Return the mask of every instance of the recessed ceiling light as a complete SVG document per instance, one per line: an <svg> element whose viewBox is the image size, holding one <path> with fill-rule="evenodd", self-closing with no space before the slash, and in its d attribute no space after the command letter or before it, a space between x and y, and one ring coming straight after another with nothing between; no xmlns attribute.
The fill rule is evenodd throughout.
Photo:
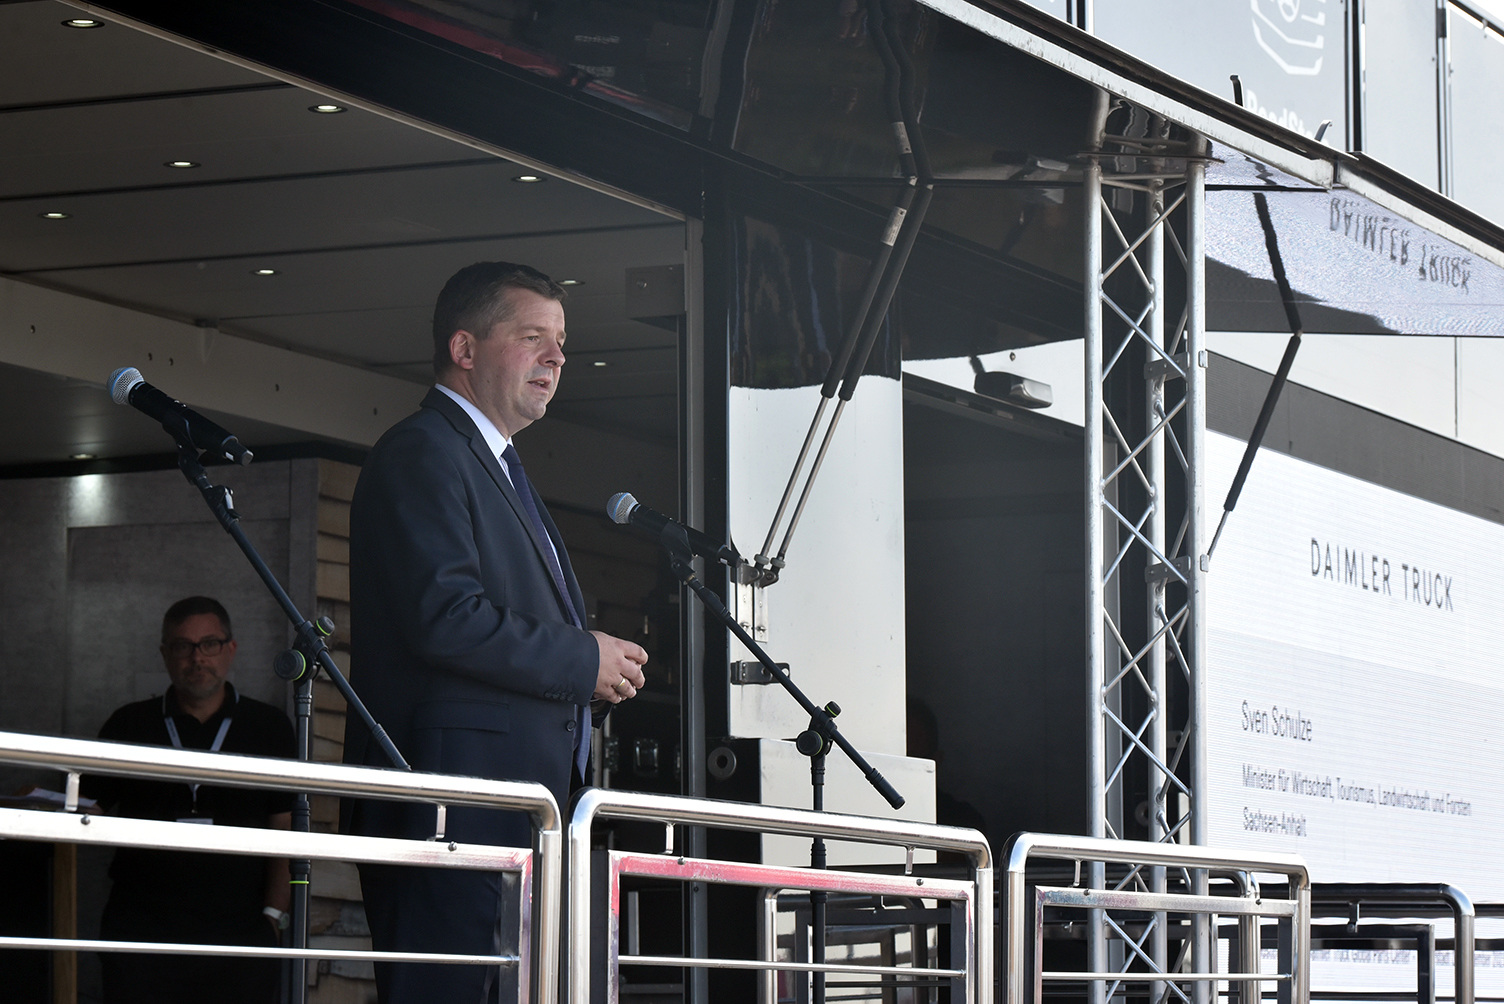
<svg viewBox="0 0 1504 1004"><path fill-rule="evenodd" d="M260 268L252 270L252 274L260 276L270 276L279 274L278 270L271 268Z"/></svg>
<svg viewBox="0 0 1504 1004"><path fill-rule="evenodd" d="M196 168L200 166L199 162L195 162L188 160L171 160L164 163L164 166L177 169L183 169Z"/></svg>
<svg viewBox="0 0 1504 1004"><path fill-rule="evenodd" d="M76 461L84 461L96 459L96 455L89 453L84 453L83 452L70 454L70 459Z"/></svg>
<svg viewBox="0 0 1504 1004"><path fill-rule="evenodd" d="M103 26L103 22L95 19L85 18L75 18L62 21L62 25L72 28L81 29L86 29L95 28Z"/></svg>
<svg viewBox="0 0 1504 1004"><path fill-rule="evenodd" d="M576 286L584 284L582 280L568 278L564 279L558 280L559 285L564 286Z"/></svg>
<svg viewBox="0 0 1504 1004"><path fill-rule="evenodd" d="M308 110L315 113L324 114L335 114L345 112L346 108L340 105L331 103L321 103L310 106Z"/></svg>
<svg viewBox="0 0 1504 1004"><path fill-rule="evenodd" d="M515 182L527 184L542 182L546 180L545 176L534 174L522 174L511 179Z"/></svg>
<svg viewBox="0 0 1504 1004"><path fill-rule="evenodd" d="M591 364L595 367L604 367L609 366L607 362L603 360L596 360Z"/></svg>
<svg viewBox="0 0 1504 1004"><path fill-rule="evenodd" d="M38 214L41 218L51 220L61 220L70 218L71 214L59 211L46 211Z"/></svg>

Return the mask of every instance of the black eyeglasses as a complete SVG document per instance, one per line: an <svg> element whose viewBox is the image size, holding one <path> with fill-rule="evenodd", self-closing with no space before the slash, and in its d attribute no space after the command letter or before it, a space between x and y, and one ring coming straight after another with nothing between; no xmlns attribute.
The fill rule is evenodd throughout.
<svg viewBox="0 0 1504 1004"><path fill-rule="evenodd" d="M182 658L190 656L196 651L200 651L206 656L214 656L219 654L225 645L231 642L230 638L209 637L196 642L189 641L184 639L177 639L164 644L163 648L169 655L175 658Z"/></svg>

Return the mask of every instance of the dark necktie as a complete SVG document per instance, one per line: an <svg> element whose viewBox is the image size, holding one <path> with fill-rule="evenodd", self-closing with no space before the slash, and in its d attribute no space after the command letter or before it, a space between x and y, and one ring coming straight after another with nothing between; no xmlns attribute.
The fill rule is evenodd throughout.
<svg viewBox="0 0 1504 1004"><path fill-rule="evenodd" d="M513 446L509 443L501 455L507 466L513 486L520 498L543 545L544 558L556 586L563 610L575 627L583 627L583 622L574 606L565 582L562 569L534 499L532 490L518 455Z"/></svg>
<svg viewBox="0 0 1504 1004"><path fill-rule="evenodd" d="M533 492L515 448L509 443L500 457L507 466L512 484L520 498L539 537L543 542L544 559L553 578L562 607L574 626L583 628L583 622L575 608L566 585L560 563L533 496ZM575 732L575 765L582 779L586 779L590 744L591 712L588 704L578 708Z"/></svg>

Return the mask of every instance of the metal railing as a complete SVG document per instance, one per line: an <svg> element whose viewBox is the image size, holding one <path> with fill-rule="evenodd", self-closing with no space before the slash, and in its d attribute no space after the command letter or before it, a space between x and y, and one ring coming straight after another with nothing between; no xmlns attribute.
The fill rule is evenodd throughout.
<svg viewBox="0 0 1504 1004"><path fill-rule="evenodd" d="M1241 984L1244 1004L1259 1000L1263 982L1279 982L1281 1003L1309 1004L1310 884L1305 864L1297 855L1223 852L1207 847L1028 833L1020 833L1011 838L1004 852L1005 1004L1041 1002L1046 981L1082 981L1109 988L1105 996L1112 997L1115 986L1130 982L1172 989L1182 983L1214 986L1221 981ZM1236 972L1215 973L1215 962L1190 972L1160 964L1118 924L1103 923L1115 929L1124 946L1125 969L1118 971L1052 972L1044 970L1043 940L1045 907L1082 909L1105 921L1112 910L1157 915L1158 924L1146 925L1146 930L1162 929L1167 914L1207 917L1236 916L1240 921L1240 948ZM1134 870L1161 867L1207 872L1239 873L1239 895L1220 896L1082 887L1079 880L1081 864L1125 865ZM1075 862L1078 882L1068 887L1038 885L1030 906L1025 868L1034 859ZM1259 972L1257 924L1261 918L1274 918L1281 926L1279 973ZM1283 875L1288 881L1288 898L1269 898L1255 881L1258 874ZM1027 951L1031 926L1034 932L1032 969ZM1156 991L1154 999L1169 999Z"/></svg>
<svg viewBox="0 0 1504 1004"><path fill-rule="evenodd" d="M516 966L522 999L553 1004L564 974L569 1004L586 1004L592 997L591 917L596 900L606 907L605 999L617 1002L623 966L751 969L764 974L764 1000L773 995L775 972L879 976L886 980L951 980L969 1004L989 1004L993 995L993 860L986 839L976 830L761 805L589 789L576 798L568 833L569 875L565 887L563 830L557 804L542 785L0 732L0 763L55 769L67 775L65 812L0 809L0 838L385 864L505 871L519 875L521 937L517 956L398 953L0 936L0 948L424 962ZM1172 989L1181 984L1238 984L1244 1003L1261 1001L1265 983L1278 983L1280 1004L1308 1004L1313 889L1304 862L1297 855L1226 852L1204 847L1025 833L1011 839L1004 853L1004 971L1006 1004L1041 1000L1045 981L1084 981L1104 986L1132 983ZM413 840L169 822L79 813L79 775L87 773L434 804L439 827L446 804L527 812L534 822L534 849L461 844L441 839ZM939 901L939 910L905 908L916 914L949 916L954 950L950 968L922 967L916 941L910 966L830 964L777 959L775 930L778 892L793 890ZM628 877L747 886L762 889L760 958L726 959L624 954L621 942L621 879ZM970 864L970 880L772 865L684 857L671 852L675 826L694 826L960 853ZM1229 972L1161 967L1109 915L1122 910L1146 917L1237 918L1238 951ZM1455 921L1456 1004L1473 1004L1474 907L1460 889L1439 885L1325 885L1314 888L1325 905L1359 903L1371 914L1426 915L1424 907L1444 905ZM1042 967L1045 908L1088 910L1119 932L1126 965L1114 972L1048 972ZM1083 864L1232 875L1237 891L1220 896L1080 886ZM601 818L660 823L669 834L665 853L606 852L606 886L597 889L592 875L591 830ZM1027 865L1040 859L1075 863L1077 880L1070 885L1037 885L1030 903ZM1278 922L1280 957L1276 972L1259 971L1262 920ZM568 889L568 972L560 973L562 906ZM1260 875L1284 876L1288 894L1257 882ZM1034 953L1032 968L1027 951L1032 922Z"/></svg>
<svg viewBox="0 0 1504 1004"><path fill-rule="evenodd" d="M520 999L552 1004L557 998L563 840L559 809L551 793L541 784L454 777L410 772L0 732L0 762L58 770L67 774L65 812L0 809L0 837L25 840L325 860L514 872L519 875L520 913L519 951L517 956L407 953L15 937L0 937L0 948L385 961L517 966ZM146 779L432 803L437 809L435 839L415 840L184 823L78 813L79 774L126 775ZM464 806L525 812L533 819L534 849L456 843L442 839L443 806Z"/></svg>
<svg viewBox="0 0 1504 1004"><path fill-rule="evenodd" d="M1432 917L1436 914L1435 907L1443 907L1454 921L1454 1004L1475 1004L1475 908L1467 895L1455 886L1435 883L1322 883L1312 886L1313 910L1323 906L1344 908L1349 921L1348 930L1351 935L1361 935L1364 929L1358 925L1359 914L1365 912L1372 916ZM1427 968L1426 954L1435 954L1434 934L1429 941L1429 949L1424 945L1417 945L1422 981ZM1435 960L1431 960L1429 975L1432 982L1431 996L1434 1001ZM1334 939L1341 936L1334 932L1330 937Z"/></svg>
<svg viewBox="0 0 1504 1004"><path fill-rule="evenodd" d="M897 896L849 894L829 897L825 915L825 939L827 958L833 949L846 948L848 956L863 947L875 951L879 959L892 959L884 965L898 966L898 960L907 953L911 967L902 976L879 977L884 1002L898 999L898 989L925 990L948 984L951 979L941 965L943 942L939 933L943 924L954 930L965 930L965 906L970 897L948 907L942 898L934 908L926 906L922 895ZM765 888L762 894L758 930L761 958L772 963L786 942L795 962L812 961L813 910L809 895ZM771 970L761 973L761 1004L778 1004L784 998ZM791 996L797 1004L813 1004L819 1000L812 986L794 985ZM791 920L793 930L786 936L780 934L778 926L780 911ZM839 983L830 988L845 991L856 988L850 983ZM846 1000L862 998L828 996L827 1000ZM927 1000L928 994L914 994L914 999ZM995 995L990 988L985 997L990 1001ZM918 960L925 958L924 969Z"/></svg>
<svg viewBox="0 0 1504 1004"><path fill-rule="evenodd" d="M607 851L606 888L605 1000L612 1004L618 1000L622 966L658 966L755 970L764 974L764 1000L772 993L772 973L782 971L905 978L949 978L961 982L961 999L973 1004L988 1004L992 998L993 925L992 920L993 879L990 847L977 830L761 805L589 789L577 795L569 827L569 952L567 1000L572 1004L587 1004L591 999L592 828L598 819L607 818L663 823L672 848L672 826L687 825L956 852L967 856L973 877L968 881L701 859L665 854ZM962 965L948 969L778 961L775 956L770 897L780 890L826 891L949 901L961 917ZM719 883L763 888L762 959L736 959L621 954L620 880L629 875L689 882Z"/></svg>

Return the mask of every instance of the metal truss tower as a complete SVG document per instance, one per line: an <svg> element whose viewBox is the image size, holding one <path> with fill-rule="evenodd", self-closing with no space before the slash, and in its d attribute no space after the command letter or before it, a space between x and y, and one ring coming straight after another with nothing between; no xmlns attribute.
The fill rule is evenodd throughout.
<svg viewBox="0 0 1504 1004"><path fill-rule="evenodd" d="M1206 370L1203 261L1204 143L1129 105L1110 106L1104 93L1097 109L1098 139L1085 170L1086 280L1086 436L1090 813L1092 836L1204 844L1205 828L1200 803L1205 781L1201 675L1205 648L1202 482ZM1171 958L1164 914L1132 930L1105 911L1094 911L1089 931L1092 972L1208 970L1211 941L1204 926ZM1164 869L1145 869L1112 878L1112 887L1163 892L1168 884ZM1152 982L1150 1000L1205 1000L1206 984L1189 994L1178 985ZM1092 1004L1126 992L1127 984L1093 982ZM1205 893L1205 873L1175 877L1180 888ZM1105 869L1098 864L1089 880L1094 888L1108 888Z"/></svg>

